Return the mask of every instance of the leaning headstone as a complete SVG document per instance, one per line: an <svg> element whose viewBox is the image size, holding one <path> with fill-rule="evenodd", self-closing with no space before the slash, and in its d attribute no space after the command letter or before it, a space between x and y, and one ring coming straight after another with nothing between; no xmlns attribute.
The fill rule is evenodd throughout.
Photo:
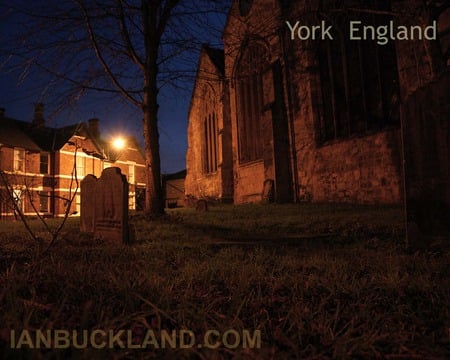
<svg viewBox="0 0 450 360"><path fill-rule="evenodd" d="M83 233L93 233L95 225L95 209L96 195L97 191L96 189L97 179L94 175L90 174L83 178L80 184L80 191L81 189L80 198L81 203L80 214L80 231Z"/></svg>
<svg viewBox="0 0 450 360"><path fill-rule="evenodd" d="M412 248L426 248L438 243L442 246L448 246L450 237L450 169L449 165L450 145L450 104L447 91L450 87L450 73L445 73L438 80L419 89L408 97L402 105L402 130L404 149L407 237L408 245Z"/></svg>
<svg viewBox="0 0 450 360"><path fill-rule="evenodd" d="M128 219L128 183L126 177L121 173L120 168L114 167L103 170L101 177L98 179L96 188L97 190L95 205L95 215L94 238L120 243L128 243L129 238Z"/></svg>
<svg viewBox="0 0 450 360"><path fill-rule="evenodd" d="M97 179L94 175L89 175L84 178L81 183L81 208L80 231L84 233L93 233L94 238L110 242L121 243L129 243L128 208L128 183L126 178L116 166L103 170L101 177Z"/></svg>

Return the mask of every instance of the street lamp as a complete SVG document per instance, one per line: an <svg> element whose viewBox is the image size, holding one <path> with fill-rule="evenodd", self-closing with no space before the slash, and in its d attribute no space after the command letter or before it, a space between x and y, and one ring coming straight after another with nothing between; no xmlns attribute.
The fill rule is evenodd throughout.
<svg viewBox="0 0 450 360"><path fill-rule="evenodd" d="M106 145L106 149L105 157L107 161L113 163L118 160L118 159L127 145L126 138L125 138L121 136L111 137L110 140L104 145Z"/></svg>
<svg viewBox="0 0 450 360"><path fill-rule="evenodd" d="M126 142L124 138L122 137L117 137L113 139L112 142L113 147L117 150L123 150L125 148Z"/></svg>

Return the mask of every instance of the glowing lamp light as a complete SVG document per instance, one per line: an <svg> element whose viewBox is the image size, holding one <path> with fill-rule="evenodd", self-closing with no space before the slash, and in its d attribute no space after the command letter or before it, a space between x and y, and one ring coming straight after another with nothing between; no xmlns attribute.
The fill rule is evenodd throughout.
<svg viewBox="0 0 450 360"><path fill-rule="evenodd" d="M121 150L125 148L126 143L124 139L122 137L118 137L114 139L113 139L112 143L113 147L117 150Z"/></svg>

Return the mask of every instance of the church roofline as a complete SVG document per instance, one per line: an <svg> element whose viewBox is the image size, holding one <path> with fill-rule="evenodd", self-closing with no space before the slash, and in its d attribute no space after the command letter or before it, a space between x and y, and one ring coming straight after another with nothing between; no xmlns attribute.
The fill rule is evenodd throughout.
<svg viewBox="0 0 450 360"><path fill-rule="evenodd" d="M191 112L195 95L200 77L199 78L200 68L203 60L205 56L207 57L217 71L217 76L218 80L222 80L224 77L224 50L222 49L210 47L209 45L203 44L201 49L197 67L196 75L191 96L189 108L188 113L188 117ZM223 69L220 68L221 64L223 64ZM218 59L219 56L222 59ZM216 58L215 60L212 58Z"/></svg>

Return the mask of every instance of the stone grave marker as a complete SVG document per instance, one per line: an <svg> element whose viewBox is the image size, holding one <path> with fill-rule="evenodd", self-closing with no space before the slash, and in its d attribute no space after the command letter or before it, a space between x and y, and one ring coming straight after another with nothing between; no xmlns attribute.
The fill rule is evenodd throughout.
<svg viewBox="0 0 450 360"><path fill-rule="evenodd" d="M95 206L95 218L94 237L98 239L104 239L108 241L121 242L128 242L128 183L126 178L116 166L103 170L101 177L97 180L97 190Z"/></svg>
<svg viewBox="0 0 450 360"><path fill-rule="evenodd" d="M450 230L450 110L448 91L450 87L450 74L446 73L434 82L422 87L408 97L402 108L403 141L404 147L406 207L407 239L408 245L412 248L427 248L431 246L449 247Z"/></svg>
<svg viewBox="0 0 450 360"><path fill-rule="evenodd" d="M83 179L81 186L81 214L80 231L93 232L94 238L117 243L128 243L129 239L128 212L128 183L126 178L117 167L112 167L103 170L100 178L96 179L94 175L89 175Z"/></svg>
<svg viewBox="0 0 450 360"><path fill-rule="evenodd" d="M81 206L80 211L80 231L84 233L93 233L95 225L95 207L96 187L97 179L94 175L90 174L82 178L80 185L81 192L80 195Z"/></svg>

